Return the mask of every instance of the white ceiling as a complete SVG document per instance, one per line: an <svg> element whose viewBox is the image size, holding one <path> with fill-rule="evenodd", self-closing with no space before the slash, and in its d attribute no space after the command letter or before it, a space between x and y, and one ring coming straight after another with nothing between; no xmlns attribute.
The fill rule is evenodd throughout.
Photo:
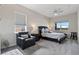
<svg viewBox="0 0 79 59"><path fill-rule="evenodd" d="M62 11L63 10L62 16L63 15L65 15L77 12L78 8L79 8L79 4L22 4L22 6L23 6L37 12L48 17L54 17L53 12L55 9L59 9L59 7Z"/></svg>

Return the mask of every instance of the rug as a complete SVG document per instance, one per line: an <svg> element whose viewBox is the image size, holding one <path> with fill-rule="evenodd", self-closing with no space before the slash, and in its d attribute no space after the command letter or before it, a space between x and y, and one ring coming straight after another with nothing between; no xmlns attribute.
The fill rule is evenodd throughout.
<svg viewBox="0 0 79 59"><path fill-rule="evenodd" d="M17 49L13 49L13 50L3 53L2 55L24 55Z"/></svg>

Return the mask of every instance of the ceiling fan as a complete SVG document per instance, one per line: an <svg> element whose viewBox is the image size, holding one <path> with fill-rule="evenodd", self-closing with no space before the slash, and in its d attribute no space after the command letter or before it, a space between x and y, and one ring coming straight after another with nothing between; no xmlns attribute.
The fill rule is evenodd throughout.
<svg viewBox="0 0 79 59"><path fill-rule="evenodd" d="M56 9L53 11L53 15L56 16L60 15L65 11L61 9Z"/></svg>

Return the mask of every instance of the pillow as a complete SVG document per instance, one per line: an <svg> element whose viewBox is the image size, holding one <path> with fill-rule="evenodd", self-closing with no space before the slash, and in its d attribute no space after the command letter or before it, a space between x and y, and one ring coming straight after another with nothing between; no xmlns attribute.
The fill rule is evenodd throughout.
<svg viewBox="0 0 79 59"><path fill-rule="evenodd" d="M18 37L18 38L23 40L25 38L21 37Z"/></svg>
<svg viewBox="0 0 79 59"><path fill-rule="evenodd" d="M28 38L28 34L24 35L21 35L21 37L26 38Z"/></svg>
<svg viewBox="0 0 79 59"><path fill-rule="evenodd" d="M29 31L28 36L30 39L31 37L31 33Z"/></svg>
<svg viewBox="0 0 79 59"><path fill-rule="evenodd" d="M46 30L45 28L44 33L48 33L49 32L47 28Z"/></svg>
<svg viewBox="0 0 79 59"><path fill-rule="evenodd" d="M44 33L44 27L42 30L42 33Z"/></svg>

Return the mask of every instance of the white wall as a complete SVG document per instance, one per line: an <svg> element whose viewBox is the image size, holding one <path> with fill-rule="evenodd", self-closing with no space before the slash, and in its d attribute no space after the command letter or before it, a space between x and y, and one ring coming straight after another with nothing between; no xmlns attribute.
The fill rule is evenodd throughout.
<svg viewBox="0 0 79 59"><path fill-rule="evenodd" d="M48 25L47 18L48 20L48 18L37 13L26 8L19 5L2 5L1 10L1 14L0 12L1 16L0 27L0 34L2 38L1 37L2 41L4 39L9 41L10 45L11 46L16 45L16 36L14 32L15 28L14 30L15 26L16 18L15 20L16 13L15 12L23 13L23 14L27 16L27 22L28 24L26 25L34 25L35 27L34 31L33 32L37 33L37 26L44 25ZM2 48L4 48L3 45Z"/></svg>
<svg viewBox="0 0 79 59"><path fill-rule="evenodd" d="M51 22L51 24L53 28L53 31L55 31L55 22L56 22L60 21L65 20L69 21L69 29L64 31L64 32L68 33L73 32L77 32L78 27L77 23L78 25L77 20L78 22L77 17L77 13L72 13L74 14L71 14L63 16L55 17L51 19L52 24Z"/></svg>
<svg viewBox="0 0 79 59"><path fill-rule="evenodd" d="M32 32L34 33L38 33L38 31L37 27L43 25L47 26L48 24L47 19L48 21L48 18L44 16L39 14L40 13L36 13L36 12L26 8L19 6L20 7L16 6L17 10L16 11L20 12L26 15L27 15L27 21L28 25L27 23L28 26L33 26L34 27Z"/></svg>
<svg viewBox="0 0 79 59"><path fill-rule="evenodd" d="M14 15L14 11L13 11L14 9L12 8L13 7L12 5L11 6L8 6L8 5L2 5L2 7L1 7L0 35L1 35L1 39L3 41L5 39L5 40L8 40L10 44L10 46L12 46L15 45L16 41L15 39L16 39L16 37L14 32L14 27L15 27L14 24L15 24L15 15ZM4 48L4 46L1 46L2 48ZM12 7L11 7L12 6Z"/></svg>
<svg viewBox="0 0 79 59"><path fill-rule="evenodd" d="M79 9L77 14L78 20L78 43L79 41Z"/></svg>
<svg viewBox="0 0 79 59"><path fill-rule="evenodd" d="M0 39L0 55L1 53L1 37Z"/></svg>
<svg viewBox="0 0 79 59"><path fill-rule="evenodd" d="M1 53L1 35L0 37L0 55ZM0 8L0 21L1 19L1 6Z"/></svg>

